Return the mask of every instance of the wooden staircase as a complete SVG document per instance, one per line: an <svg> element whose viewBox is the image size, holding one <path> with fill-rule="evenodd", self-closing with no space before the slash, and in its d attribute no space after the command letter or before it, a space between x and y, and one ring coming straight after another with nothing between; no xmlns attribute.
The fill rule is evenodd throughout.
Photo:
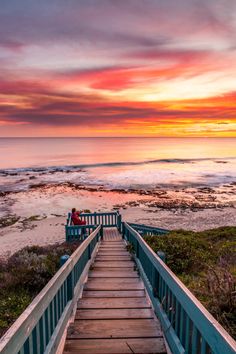
<svg viewBox="0 0 236 354"><path fill-rule="evenodd" d="M90 269L87 282L84 287L82 298L78 300L76 315L73 323L69 326L64 350L64 354L74 353L87 354L112 354L145 353L155 353L162 354L166 353L166 349L162 331L158 319L157 319L144 290L144 285L135 268L135 265L130 254L126 249L125 243L116 228L104 230L104 237L99 247L95 260Z"/></svg>

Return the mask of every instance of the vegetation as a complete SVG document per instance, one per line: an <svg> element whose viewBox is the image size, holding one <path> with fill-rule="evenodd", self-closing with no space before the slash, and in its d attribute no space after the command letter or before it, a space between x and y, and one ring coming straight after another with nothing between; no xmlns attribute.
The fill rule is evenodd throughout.
<svg viewBox="0 0 236 354"><path fill-rule="evenodd" d="M11 325L19 316L34 298L47 283L60 267L60 257L65 254L71 255L78 246L79 242L74 243L64 243L60 245L53 245L45 247L40 247L36 246L24 248L16 253L7 260L0 261L0 338Z"/></svg>
<svg viewBox="0 0 236 354"><path fill-rule="evenodd" d="M21 218L16 215L9 215L8 217L4 217L0 218L0 228L3 228L14 225L17 221Z"/></svg>
<svg viewBox="0 0 236 354"><path fill-rule="evenodd" d="M201 232L195 232L180 230L171 232L167 235L155 236L145 236L145 240L152 248L156 252L159 250L166 252L166 263L212 314L235 339L236 335L236 227L221 227L223 228L214 229Z"/></svg>

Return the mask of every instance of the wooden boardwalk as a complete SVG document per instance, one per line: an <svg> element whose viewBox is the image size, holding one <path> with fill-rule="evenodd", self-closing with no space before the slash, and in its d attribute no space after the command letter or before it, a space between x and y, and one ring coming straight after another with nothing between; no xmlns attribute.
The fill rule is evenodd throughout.
<svg viewBox="0 0 236 354"><path fill-rule="evenodd" d="M112 229L104 229L104 238L99 247L97 255L88 275L88 280L84 287L82 298L78 301L76 314L74 322L69 326L64 350L64 354L74 353L83 354L101 354L160 353L165 354L166 350L160 324L154 313L146 296L143 283L135 269L135 265L126 249L125 244L116 228Z"/></svg>

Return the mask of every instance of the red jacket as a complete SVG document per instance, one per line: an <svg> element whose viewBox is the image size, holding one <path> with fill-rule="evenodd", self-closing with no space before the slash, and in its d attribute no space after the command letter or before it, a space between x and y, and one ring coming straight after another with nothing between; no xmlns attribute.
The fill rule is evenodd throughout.
<svg viewBox="0 0 236 354"><path fill-rule="evenodd" d="M85 225L86 223L86 222L81 220L79 217L79 212L74 212L73 214L72 212L71 219L74 225Z"/></svg>

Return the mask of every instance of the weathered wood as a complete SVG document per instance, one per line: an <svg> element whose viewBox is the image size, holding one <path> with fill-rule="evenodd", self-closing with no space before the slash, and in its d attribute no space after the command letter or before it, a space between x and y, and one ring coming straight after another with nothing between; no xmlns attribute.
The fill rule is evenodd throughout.
<svg viewBox="0 0 236 354"><path fill-rule="evenodd" d="M109 250L111 251L106 251L100 250L102 251L98 251L97 255L100 256L125 256L129 255L127 253L127 251L117 251Z"/></svg>
<svg viewBox="0 0 236 354"><path fill-rule="evenodd" d="M121 244L111 245L100 245L99 250L126 250L126 246L122 243Z"/></svg>
<svg viewBox="0 0 236 354"><path fill-rule="evenodd" d="M144 289L144 285L143 284L140 280L131 278L131 279L124 278L122 279L115 278L113 279L103 279L102 281L98 279L94 278L95 279L89 279L89 281L85 284L84 289L89 290L135 290Z"/></svg>
<svg viewBox="0 0 236 354"><path fill-rule="evenodd" d="M149 319L154 318L154 314L152 309L139 309L133 309L127 308L129 309L83 309L77 310L75 318L76 320L81 319L91 319L89 320L96 319Z"/></svg>
<svg viewBox="0 0 236 354"><path fill-rule="evenodd" d="M89 278L127 278L139 278L138 273L134 271L127 272L126 270L122 270L114 271L111 272L102 270L103 271L96 270L92 270L94 271L90 271L88 275Z"/></svg>
<svg viewBox="0 0 236 354"><path fill-rule="evenodd" d="M113 267L124 268L128 268L126 267L134 268L134 263L131 261L97 261L93 263L93 267L108 267L115 268Z"/></svg>
<svg viewBox="0 0 236 354"><path fill-rule="evenodd" d="M93 267L89 269L95 272L108 272L113 274L114 271L114 273L116 272L123 273L124 277L125 277L126 274L130 272L132 273L133 271L136 275L138 271L134 270L134 267L128 267L124 268L114 267L113 268L109 267L97 267L91 266Z"/></svg>
<svg viewBox="0 0 236 354"><path fill-rule="evenodd" d="M111 261L109 262L116 261L131 261L131 257L129 256L99 256L99 255L96 257L96 261Z"/></svg>
<svg viewBox="0 0 236 354"><path fill-rule="evenodd" d="M88 280L84 287L83 296L78 302L74 323L69 326L66 344L64 354L74 353L101 354L149 353L166 354L164 342L159 322L157 320L149 302L146 297L143 283L135 270L136 267L119 234L110 230L104 230L104 238L109 241L103 241L97 253L95 261L91 267L88 276ZM119 237L119 242L113 240Z"/></svg>
<svg viewBox="0 0 236 354"><path fill-rule="evenodd" d="M78 301L78 309L109 309L132 308L149 308L151 307L146 298L141 297L133 298L91 298L86 298L84 297Z"/></svg>
<svg viewBox="0 0 236 354"><path fill-rule="evenodd" d="M71 340L67 340L64 353L65 354L112 354L116 353L123 354L131 354L133 353L138 354L142 353L143 354L165 354L166 352L163 338L127 338L123 339L101 339L91 340L93 339L79 341Z"/></svg>
<svg viewBox="0 0 236 354"><path fill-rule="evenodd" d="M160 330L160 326L157 322L152 319L118 320L77 320L72 324L68 327L68 333L67 337L70 339L102 338L139 338L149 338L162 337L162 333Z"/></svg>
<svg viewBox="0 0 236 354"><path fill-rule="evenodd" d="M138 290L128 291L124 290L120 291L109 290L103 291L90 291L84 290L83 293L83 298L136 298L145 297L145 291L143 290Z"/></svg>

